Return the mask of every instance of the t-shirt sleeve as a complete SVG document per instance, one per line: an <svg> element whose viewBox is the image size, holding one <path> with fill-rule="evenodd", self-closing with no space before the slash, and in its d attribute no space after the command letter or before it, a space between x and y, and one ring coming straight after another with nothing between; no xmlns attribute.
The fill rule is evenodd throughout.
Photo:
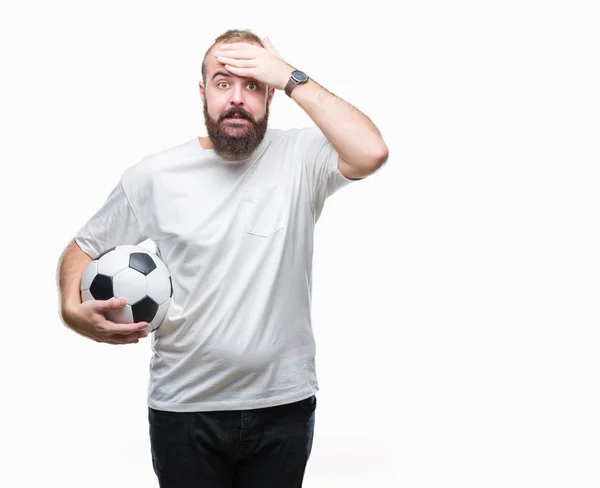
<svg viewBox="0 0 600 488"><path fill-rule="evenodd" d="M78 232L75 237L76 242L82 250L92 258L96 257L106 250L118 245L131 244L137 245L148 238L142 231L136 216L123 187L123 180L121 179L111 192L106 200L96 213L92 216Z"/></svg>
<svg viewBox="0 0 600 488"><path fill-rule="evenodd" d="M318 126L306 129L301 129L299 134L303 152L303 161L305 168L313 199L313 203L320 213L326 199L342 188L357 180L353 180L345 177L339 170L338 165L338 154L334 147L325 136Z"/></svg>

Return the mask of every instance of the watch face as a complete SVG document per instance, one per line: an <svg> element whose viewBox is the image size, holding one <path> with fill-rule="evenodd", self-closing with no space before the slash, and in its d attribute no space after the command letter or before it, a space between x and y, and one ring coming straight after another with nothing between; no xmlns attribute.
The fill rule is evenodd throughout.
<svg viewBox="0 0 600 488"><path fill-rule="evenodd" d="M296 70L292 72L292 76L299 82L306 82L309 78L304 72L297 70Z"/></svg>

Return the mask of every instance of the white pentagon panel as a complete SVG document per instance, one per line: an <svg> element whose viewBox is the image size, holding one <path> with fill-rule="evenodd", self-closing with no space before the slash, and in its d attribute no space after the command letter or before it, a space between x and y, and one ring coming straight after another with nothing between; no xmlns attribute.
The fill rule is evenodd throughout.
<svg viewBox="0 0 600 488"><path fill-rule="evenodd" d="M128 304L134 304L146 296L146 276L131 268L127 268L117 273L113 278L113 293L115 297L124 298Z"/></svg>
<svg viewBox="0 0 600 488"><path fill-rule="evenodd" d="M157 303L160 304L169 298L170 294L171 286L168 273L164 265L155 269L146 276L147 295Z"/></svg>
<svg viewBox="0 0 600 488"><path fill-rule="evenodd" d="M98 273L113 277L114 275L128 267L129 261L129 253L119 247L107 253L98 259Z"/></svg>
<svg viewBox="0 0 600 488"><path fill-rule="evenodd" d="M149 324L149 331L152 332L158 328L159 328L163 321L165 317L172 300L168 299L160 305L154 318Z"/></svg>
<svg viewBox="0 0 600 488"><path fill-rule="evenodd" d="M82 302L85 302L90 300L94 300L93 296L92 295L89 290L84 290L81 294L81 298Z"/></svg>
<svg viewBox="0 0 600 488"><path fill-rule="evenodd" d="M97 267L98 261L91 261L87 267L83 275L80 287L80 291L89 290L91 284L93 279L97 273Z"/></svg>
<svg viewBox="0 0 600 488"><path fill-rule="evenodd" d="M151 257L157 266L159 268L163 268L167 271L168 271L165 264L159 256L151 252L148 252L148 253Z"/></svg>
<svg viewBox="0 0 600 488"><path fill-rule="evenodd" d="M128 324L133 323L133 317L132 310L129 304L124 307L119 309L111 309L106 312L105 315L108 320L115 323Z"/></svg>

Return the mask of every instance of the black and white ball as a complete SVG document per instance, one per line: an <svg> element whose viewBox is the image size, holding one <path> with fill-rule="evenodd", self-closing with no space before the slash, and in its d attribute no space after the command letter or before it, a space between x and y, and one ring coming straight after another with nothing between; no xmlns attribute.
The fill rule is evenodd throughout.
<svg viewBox="0 0 600 488"><path fill-rule="evenodd" d="M88 265L83 275L80 288L82 302L93 299L100 300L107 300L113 297L124 298L127 303L126 307L111 310L106 313L107 320L117 323L131 323L144 321L149 323L148 332L153 332L160 326L163 321L172 298L173 292L172 282L169 270L161 259L155 254L140 246L130 245L120 245L107 250L102 253Z"/></svg>

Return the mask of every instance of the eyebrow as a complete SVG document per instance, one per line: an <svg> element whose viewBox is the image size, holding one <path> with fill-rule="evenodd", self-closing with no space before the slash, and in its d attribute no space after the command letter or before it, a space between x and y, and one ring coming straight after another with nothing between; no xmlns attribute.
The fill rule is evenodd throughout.
<svg viewBox="0 0 600 488"><path fill-rule="evenodd" d="M222 71L218 71L213 75L212 80L213 80L218 76L230 77L231 75L230 73Z"/></svg>
<svg viewBox="0 0 600 488"><path fill-rule="evenodd" d="M212 80L213 80L219 76L227 77L231 77L233 75L232 74L227 72L221 71L216 71L218 72L214 73L211 79ZM249 80L259 85L261 85L262 84L255 79L250 77Z"/></svg>

